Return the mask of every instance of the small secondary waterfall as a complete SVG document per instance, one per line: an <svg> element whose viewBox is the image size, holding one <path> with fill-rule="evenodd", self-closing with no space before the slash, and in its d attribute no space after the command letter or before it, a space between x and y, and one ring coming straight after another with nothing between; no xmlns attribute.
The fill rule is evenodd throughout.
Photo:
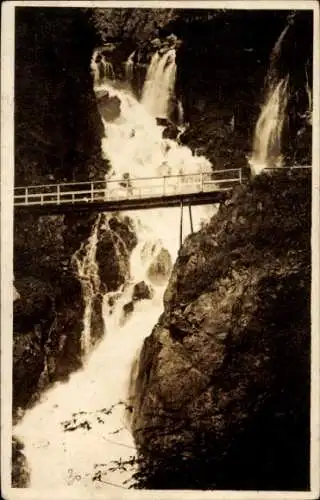
<svg viewBox="0 0 320 500"><path fill-rule="evenodd" d="M92 303L92 296L99 283L98 268L95 260L100 216L96 220L90 237L73 256L82 287L86 307L84 318L83 346L86 353L83 369L71 375L66 383L59 383L43 394L40 403L27 412L15 428L14 433L24 444L24 450L31 473L30 487L56 498L62 497L67 488L72 488L72 496L87 493L93 499L103 487L103 492L109 489L128 487L134 469L122 464L135 456L134 441L128 428L127 407L131 368L144 339L152 330L163 309L163 294L167 284L168 274L160 275L156 264L167 254L172 263L178 254L180 208L164 208L138 211L128 213L133 223L138 242L130 257L130 279L115 292L105 294L103 298L103 313L106 330L103 338L90 353L90 322ZM111 82L105 82L102 86L100 81L95 90L105 90L111 98L119 98L121 115L112 122L104 122L105 134L101 148L113 167L109 177L128 176L132 179L139 177L197 172L211 172L212 166L206 158L193 155L190 149L162 136L163 127L158 126L155 119L145 105L138 102L128 91L116 89ZM193 208L194 229L198 230L203 222L209 219L216 209L212 205ZM143 281L151 291L149 298L134 300L135 285ZM158 89L155 85L152 91L149 87L149 102L155 102ZM167 94L162 97L163 110L167 105L170 86L166 84ZM164 61L169 61L168 52L161 63L162 71L166 73ZM190 230L184 217L184 235ZM170 82L172 77L172 60L169 64ZM125 307L131 303L129 314Z"/></svg>
<svg viewBox="0 0 320 500"><path fill-rule="evenodd" d="M131 83L133 76L134 65L134 61L135 51L133 51L130 55L125 63L125 71L126 81L129 83Z"/></svg>
<svg viewBox="0 0 320 500"><path fill-rule="evenodd" d="M283 78L279 78L276 68L276 63L280 53L281 45L290 26L286 26L280 35L272 51L270 59L270 65L266 79L266 97L263 105L255 128L253 148L253 152L249 162L253 173L256 175L268 167L281 167L283 162L281 147L281 141L284 121L286 117L287 104L288 100L288 87L289 75Z"/></svg>
<svg viewBox="0 0 320 500"><path fill-rule="evenodd" d="M308 99L308 107L307 112L308 122L311 126L312 124L312 119L313 103L312 92L309 81L308 76L307 68L305 68L306 81L305 85L305 89Z"/></svg>
<svg viewBox="0 0 320 500"><path fill-rule="evenodd" d="M115 75L113 66L111 62L107 60L105 56L98 51L100 50L95 50L92 57L91 64L91 70L93 75L94 81L94 85L98 85L102 84L106 81L115 81Z"/></svg>
<svg viewBox="0 0 320 500"><path fill-rule="evenodd" d="M171 49L161 55L157 50L153 56L149 67L147 73L142 95L142 99L141 101L147 111L154 117L170 118L170 101L174 95L174 89L176 74L175 49Z"/></svg>
<svg viewBox="0 0 320 500"><path fill-rule="evenodd" d="M268 167L281 167L282 163L281 146L281 138L284 121L286 116L288 77L276 83L272 82L270 86L271 87L267 96L266 101L262 108L261 113L256 125L254 139L253 154L250 160L251 166L255 174L259 174L264 169Z"/></svg>
<svg viewBox="0 0 320 500"><path fill-rule="evenodd" d="M99 270L96 261L96 253L98 238L98 230L101 219L101 213L95 221L91 235L88 240L81 244L80 248L75 253L72 258L72 261L76 268L77 272L82 288L82 292L85 305L85 310L83 320L83 330L81 340L81 345L83 354L86 355L90 352L91 344L91 328L92 306L92 301L95 294L99 291L100 285Z"/></svg>

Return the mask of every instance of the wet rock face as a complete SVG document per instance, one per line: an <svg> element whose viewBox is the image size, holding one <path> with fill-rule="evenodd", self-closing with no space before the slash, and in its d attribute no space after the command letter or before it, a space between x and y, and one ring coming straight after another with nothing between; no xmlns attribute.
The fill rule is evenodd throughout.
<svg viewBox="0 0 320 500"><path fill-rule="evenodd" d="M170 275L172 268L172 260L169 251L166 249L162 248L152 261L148 269L147 274L148 278L152 283L156 284L160 284L166 282Z"/></svg>
<svg viewBox="0 0 320 500"><path fill-rule="evenodd" d="M100 227L97 247L96 258L99 268L99 274L102 285L102 291L116 291L125 281L130 274L130 256L131 252L137 243L137 238L132 227L129 217L120 217L112 216L105 224Z"/></svg>
<svg viewBox="0 0 320 500"><path fill-rule="evenodd" d="M115 237L113 232L107 231L100 237L97 247L96 259L99 266L99 274L106 290L113 291L117 290L119 286L125 282L125 280L129 275L129 260L125 245Z"/></svg>
<svg viewBox="0 0 320 500"><path fill-rule="evenodd" d="M134 407L132 426L140 457L139 483L149 488L268 489L308 489L310 308L310 182L303 173L291 177L282 173L272 179L265 175L254 180L252 184L241 188L223 205L207 227L189 237L180 251L165 296L165 311L141 350L134 395L131 399Z"/></svg>
<svg viewBox="0 0 320 500"><path fill-rule="evenodd" d="M81 366L81 352L80 343L84 306L80 284L71 265L71 257L80 244L77 238L88 238L91 228L91 218L83 220L76 220L71 216L52 216L36 217L31 214L23 216L17 214L15 218L14 237L14 266L15 286L18 296L14 302L13 317L13 411L15 415L19 407L25 408L36 401L41 391L49 384L55 381L64 379L74 370Z"/></svg>
<svg viewBox="0 0 320 500"><path fill-rule="evenodd" d="M110 229L116 232L121 237L130 253L133 250L137 244L137 237L134 230L131 219L127 216L123 216L119 217L114 216L109 219L109 225Z"/></svg>

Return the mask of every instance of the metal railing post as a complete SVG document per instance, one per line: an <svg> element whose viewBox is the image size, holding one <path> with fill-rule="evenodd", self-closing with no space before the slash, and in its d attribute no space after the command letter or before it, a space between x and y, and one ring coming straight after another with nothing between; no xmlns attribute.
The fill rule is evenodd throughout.
<svg viewBox="0 0 320 500"><path fill-rule="evenodd" d="M164 174L163 179L163 196L165 196L166 181L166 177Z"/></svg>
<svg viewBox="0 0 320 500"><path fill-rule="evenodd" d="M240 168L239 171L239 183L242 184L242 168Z"/></svg>
<svg viewBox="0 0 320 500"><path fill-rule="evenodd" d="M90 186L91 202L95 201L94 200L94 190L93 181L92 183L91 181ZM105 199L105 196L104 197Z"/></svg>
<svg viewBox="0 0 320 500"><path fill-rule="evenodd" d="M200 176L200 180L201 190L203 193L203 187L204 183L203 178L203 172L201 170Z"/></svg>
<svg viewBox="0 0 320 500"><path fill-rule="evenodd" d="M59 206L60 202L60 186L58 183L57 188L57 203Z"/></svg>
<svg viewBox="0 0 320 500"><path fill-rule="evenodd" d="M25 204L28 205L28 187L26 187L25 190Z"/></svg>

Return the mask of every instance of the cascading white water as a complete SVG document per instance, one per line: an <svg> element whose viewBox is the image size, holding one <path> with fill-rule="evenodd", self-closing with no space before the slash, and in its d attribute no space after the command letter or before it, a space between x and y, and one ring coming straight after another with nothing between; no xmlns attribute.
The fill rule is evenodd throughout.
<svg viewBox="0 0 320 500"><path fill-rule="evenodd" d="M266 88L267 88L265 101L263 105L255 128L254 136L253 151L249 163L253 174L257 175L265 169L269 167L281 167L283 162L281 147L281 139L284 121L286 116L286 112L288 99L288 86L289 74L284 78L279 78L276 65L279 58L282 44L285 37L289 29L289 25L287 25L280 35L273 48L270 58L270 65L266 79Z"/></svg>
<svg viewBox="0 0 320 500"><path fill-rule="evenodd" d="M81 244L80 248L76 251L72 257L72 261L76 268L81 285L83 298L85 306L83 321L83 330L81 338L81 346L83 354L86 355L90 352L91 344L91 327L92 305L92 301L95 295L99 291L100 285L99 270L96 261L96 253L98 238L98 231L101 218L101 213L95 221L91 235L88 240Z"/></svg>
<svg viewBox="0 0 320 500"><path fill-rule="evenodd" d="M132 363L143 340L151 331L162 311L162 303L166 280L153 280L149 273L150 265L163 249L167 249L173 261L176 257L179 243L179 221L180 213L178 208L143 210L128 213L133 222L138 242L130 257L130 280L115 293L104 295L103 306L104 321L107 326L104 338L85 360L83 369L71 375L67 383L57 385L42 395L41 402L28 411L13 432L24 444L24 450L31 472L30 486L57 498L69 487L74 495L88 493L92 499L100 489L127 487L123 485L123 480L130 480L132 470L124 471L120 462L135 455L134 441L127 427L124 406L118 402L126 400ZM126 91L116 89L109 83L101 86L112 97L116 96L121 102L121 114L113 123L105 122L105 136L101 147L113 166L110 176L120 177L124 174L129 174L131 178L160 175L211 171L211 163L203 157L194 156L186 146L181 146L169 139L162 139L162 128L157 125L154 117ZM96 270L95 254L97 233L99 221L93 227L92 236L75 255L80 280L86 279L88 270ZM144 281L154 290L152 298L135 302L133 312L128 317L124 316L124 305L132 300L134 284ZM195 230L214 213L214 207L206 206L193 208L194 226ZM84 290L84 298L92 289L88 285ZM89 313L83 322L88 325ZM112 467L112 460L117 460L117 465ZM190 231L185 225L184 234ZM86 255L80 259L83 250ZM90 344L87 338L84 345Z"/></svg>
<svg viewBox="0 0 320 500"><path fill-rule="evenodd" d="M143 339L151 330L155 321L161 310L163 286L155 287L155 294L152 301L146 300L136 304L134 313L127 321L123 321L123 306L131 300L134 284L144 278L152 256L151 251L146 260L145 249L150 237L150 231L139 224L136 230L139 237L139 241L131 256L132 279L119 296L112 313L109 304L110 295L113 299L115 294L106 294L103 307L105 321L108 325L108 333L86 361L83 370L72 375L67 383L59 384L43 395L41 402L27 413L14 432L24 443L26 456L31 470L31 487L39 490L50 491L71 487L75 490L75 495L87 491L93 496L95 491L102 487L111 488L110 482L119 485L131 476L120 471L106 471L112 464L112 460L127 459L134 454L134 444L126 423L123 407L119 402L124 400L126 396L128 380L132 360ZM99 481L93 480L101 470L103 475ZM109 413L114 404L114 409Z"/></svg>
<svg viewBox="0 0 320 500"><path fill-rule="evenodd" d="M286 114L288 78L285 78L276 83L272 83L265 103L262 108L259 118L256 125L254 138L253 153L250 162L251 167L255 175L259 174L263 170L268 167L279 167L282 165L281 144L281 138L283 126Z"/></svg>
<svg viewBox="0 0 320 500"><path fill-rule="evenodd" d="M149 67L147 71L146 80L143 89L141 102L147 111L154 117L170 118L170 100L174 94L174 88L176 76L176 65L175 58L176 54L175 49L170 49L165 54L161 54L157 51L153 56Z"/></svg>
<svg viewBox="0 0 320 500"><path fill-rule="evenodd" d="M133 51L130 55L125 63L125 71L126 81L129 83L131 83L133 77L134 61L135 51Z"/></svg>
<svg viewBox="0 0 320 500"><path fill-rule="evenodd" d="M178 100L177 103L177 107L178 123L181 127L184 123L184 111L183 106L181 100Z"/></svg>
<svg viewBox="0 0 320 500"><path fill-rule="evenodd" d="M90 67L91 67L91 71L93 75L94 81L94 85L100 85L107 81L115 81L115 76L114 69L112 63L105 58L105 56L100 53L99 50L95 50L93 54Z"/></svg>

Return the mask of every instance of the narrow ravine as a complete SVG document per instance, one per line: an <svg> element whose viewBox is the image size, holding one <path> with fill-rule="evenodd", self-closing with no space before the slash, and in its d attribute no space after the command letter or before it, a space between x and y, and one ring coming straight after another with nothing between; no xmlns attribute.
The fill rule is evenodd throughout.
<svg viewBox="0 0 320 500"><path fill-rule="evenodd" d="M24 443L24 451L30 470L30 488L48 490L72 487L75 492L88 491L92 495L101 488L128 488L133 468L122 471L121 462L135 455L134 444L128 424L127 400L131 367L144 338L149 335L163 308L163 295L169 275L155 275L156 264L164 253L170 257L165 266L169 270L177 255L179 243L179 227L180 209L145 210L128 213L133 223L138 242L130 257L130 278L117 292L107 293L103 299L103 310L105 333L101 342L90 353L91 343L90 319L92 312L92 297L99 285L99 271L96 259L96 247L101 216L96 220L90 237L74 255L74 263L82 286L85 311L83 322L82 344L84 355L84 366L82 370L72 375L67 383L57 385L43 395L40 403L26 413L24 417L14 430L14 434ZM170 83L162 87L161 102L163 114L168 114L169 98L173 88L175 73L162 61L168 59L166 55L152 60L146 83L148 110L127 91L116 89L108 77L111 70L102 73L97 65L99 74L95 76L95 90L107 92L110 97L120 100L121 115L112 122L104 121L105 135L102 144L103 154L110 160L112 168L108 177L128 175L132 178L146 176L208 171L212 169L210 162L203 157L194 156L188 148L172 140L162 138L163 127L157 126L155 106L159 101L159 89L154 79L165 80ZM214 211L215 207L194 207L193 212L194 230L198 230L204 221L209 220ZM126 305L132 303L135 285L142 282L150 289L150 298L136 301L130 314L126 314ZM185 216L183 230L185 236L190 232L189 221Z"/></svg>
<svg viewBox="0 0 320 500"><path fill-rule="evenodd" d="M98 181L106 200L142 196L165 196L207 188L203 178L219 179L223 188L233 186L222 205L184 206L108 213L87 212L97 191L92 190L84 215L78 211L52 216L15 215L15 275L13 335L13 395L12 486L30 498L116 498L129 495L128 489L261 490L308 489L309 384L310 220L313 105L311 28L313 20L282 12L239 11L195 9L130 9L116 9L69 9L54 9L36 14L30 11L17 25L15 105L15 180L22 185ZM239 179L229 178L231 170L239 173ZM50 46L56 58L47 57ZM281 468L285 462L292 476Z"/></svg>

